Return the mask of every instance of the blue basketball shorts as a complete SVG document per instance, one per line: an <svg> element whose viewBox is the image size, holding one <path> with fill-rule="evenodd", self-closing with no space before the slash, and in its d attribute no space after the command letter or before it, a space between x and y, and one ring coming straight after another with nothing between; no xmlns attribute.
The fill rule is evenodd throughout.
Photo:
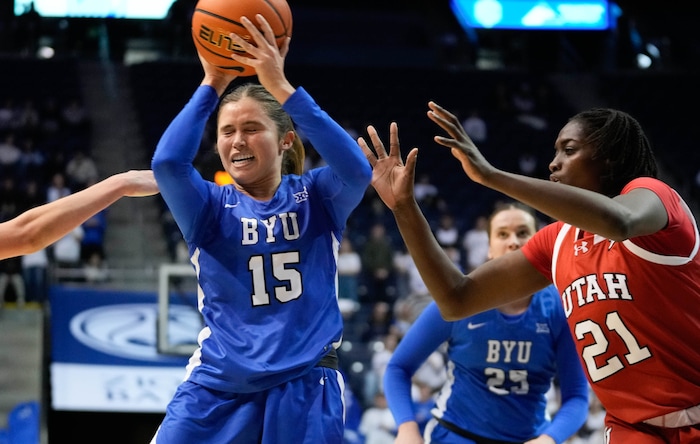
<svg viewBox="0 0 700 444"><path fill-rule="evenodd" d="M317 366L305 375L265 391L252 393L235 393L212 390L189 381L182 382L168 406L165 417L150 444L276 444L283 443L306 444L342 444L343 440L345 411L344 398L345 383L342 375L338 370Z"/></svg>

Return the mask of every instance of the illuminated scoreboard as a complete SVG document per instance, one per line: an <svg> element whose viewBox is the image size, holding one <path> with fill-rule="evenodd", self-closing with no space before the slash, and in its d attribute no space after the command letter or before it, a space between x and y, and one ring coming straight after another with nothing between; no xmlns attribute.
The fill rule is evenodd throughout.
<svg viewBox="0 0 700 444"><path fill-rule="evenodd" d="M574 30L608 30L611 26L612 5L606 0L576 0L560 1L522 0L450 0L451 9L463 27L487 29Z"/></svg>

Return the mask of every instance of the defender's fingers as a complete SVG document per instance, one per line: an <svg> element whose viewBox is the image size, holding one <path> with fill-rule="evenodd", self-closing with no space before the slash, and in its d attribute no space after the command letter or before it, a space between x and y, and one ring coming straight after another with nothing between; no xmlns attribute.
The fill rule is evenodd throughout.
<svg viewBox="0 0 700 444"><path fill-rule="evenodd" d="M369 147L363 137L359 137L357 140L358 145L359 145L369 162L373 168L376 163L377 159L375 154Z"/></svg>
<svg viewBox="0 0 700 444"><path fill-rule="evenodd" d="M461 124L458 123L459 127L458 128L455 124L444 118L439 114L431 110L427 112L428 118L437 124L447 133L454 138L462 138L463 136L462 132L460 132Z"/></svg>
<svg viewBox="0 0 700 444"><path fill-rule="evenodd" d="M398 132L398 126L396 122L392 122L390 125L390 156L395 156L400 157L400 146Z"/></svg>
<svg viewBox="0 0 700 444"><path fill-rule="evenodd" d="M418 153L418 148L413 148L408 154L406 160L405 168L407 169L408 173L408 177L411 183L414 183L415 179L415 173L417 161Z"/></svg>
<svg viewBox="0 0 700 444"><path fill-rule="evenodd" d="M367 131L375 151L378 159L381 159L387 157L387 153L383 143L380 138L374 126L371 125L367 127Z"/></svg>
<svg viewBox="0 0 700 444"><path fill-rule="evenodd" d="M434 102L430 101L429 106L428 117L439 125L453 137L457 137L463 129L459 120L456 116L443 108Z"/></svg>

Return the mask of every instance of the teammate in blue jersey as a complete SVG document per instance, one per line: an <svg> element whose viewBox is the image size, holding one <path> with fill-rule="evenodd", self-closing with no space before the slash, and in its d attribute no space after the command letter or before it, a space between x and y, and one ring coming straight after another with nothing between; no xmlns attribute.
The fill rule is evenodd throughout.
<svg viewBox="0 0 700 444"><path fill-rule="evenodd" d="M252 58L231 55L234 59L255 67L260 85L249 83L227 90L235 75L220 72L200 57L205 74L193 97L165 131L151 159L157 183L187 243L198 281L198 303L206 325L198 336L199 347L188 362L185 380L175 392L153 442L172 444L213 443L217 444L342 443L344 426L343 377L337 369L336 349L341 342L343 322L337 301L336 257L348 216L360 202L371 179L371 167L354 139L322 110L303 88L294 88L286 78L283 67L290 39L278 50L270 25L260 16L256 16L261 32L246 18L240 19L252 37L252 42L231 36ZM205 124L218 105L216 148L225 169L235 182L222 187L203 179L192 163L200 145ZM292 122L305 134L328 165L303 173L303 148Z"/></svg>
<svg viewBox="0 0 700 444"><path fill-rule="evenodd" d="M398 425L396 444L439 442L448 444L497 443L560 444L574 434L584 424L588 410L588 386L555 288L550 286L527 298L454 322L444 321L435 302L430 303L418 317L394 352L385 372L384 385L388 403ZM448 379L437 397L431 420L427 424L422 439L413 409L411 393L411 378L423 361L446 341L448 358ZM536 220L531 210L519 204L514 203L497 208L489 219L489 258L494 258L521 247L536 231ZM562 405L552 420L548 419L546 395L555 377L559 382Z"/></svg>

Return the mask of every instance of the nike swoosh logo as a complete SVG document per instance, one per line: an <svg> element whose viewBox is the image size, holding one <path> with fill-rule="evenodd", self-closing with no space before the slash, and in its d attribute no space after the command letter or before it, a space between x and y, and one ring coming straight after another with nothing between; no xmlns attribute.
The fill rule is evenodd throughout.
<svg viewBox="0 0 700 444"><path fill-rule="evenodd" d="M224 206L224 208L234 208L238 206L239 204L240 203L230 204L226 203Z"/></svg>
<svg viewBox="0 0 700 444"><path fill-rule="evenodd" d="M471 322L469 322L467 327L468 327L469 330L477 329L485 325L486 324L485 322L481 323L477 323L475 324Z"/></svg>

